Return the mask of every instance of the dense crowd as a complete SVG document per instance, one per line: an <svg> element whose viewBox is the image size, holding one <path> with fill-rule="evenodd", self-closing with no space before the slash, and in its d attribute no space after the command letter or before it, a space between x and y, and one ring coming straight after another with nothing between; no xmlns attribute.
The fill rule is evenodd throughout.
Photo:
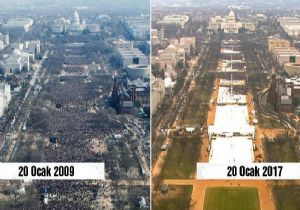
<svg viewBox="0 0 300 210"><path fill-rule="evenodd" d="M244 72L219 72L219 77L220 79L229 80L246 80L247 78L246 73Z"/></svg>
<svg viewBox="0 0 300 210"><path fill-rule="evenodd" d="M47 180L36 182L36 188L41 191L39 192L40 200L44 201L45 195L52 200L47 205L43 202L39 203L39 207L42 209L91 209L90 206L93 199L97 196L99 187L94 184L90 181L54 181ZM50 198L55 197L55 200Z"/></svg>
<svg viewBox="0 0 300 210"><path fill-rule="evenodd" d="M130 167L140 170L140 165L137 155L137 142L144 138L149 140L149 131L143 134L135 131L143 128L135 126L140 123L134 123L130 120L138 121L133 116L117 115L113 109L109 107L109 99L113 85L113 80L110 74L99 74L99 72L90 72L77 64L83 65L90 60L81 56L82 50L75 48L65 52L66 55L62 57L63 62L58 64L57 72L44 83L37 100L32 107L26 125L26 132L30 133L39 137L42 146L38 148L40 156L38 161L45 162L105 162L106 177L114 182L120 179L127 179L127 173ZM36 181L35 184L39 201L39 209L90 209L93 202L99 200L98 193L105 193L107 189L102 189L98 182L97 186L91 181ZM46 186L49 190L49 198L50 202L45 206L43 198L46 194L42 191ZM107 149L101 152L93 147L100 147L98 142L102 142ZM113 194L101 195L101 199L106 197L114 198ZM144 149L149 151L149 146L142 142ZM121 134L121 138L116 138L115 134ZM0 146L2 139L0 134ZM76 56L71 56L73 52ZM132 138L135 132L135 138Z"/></svg>

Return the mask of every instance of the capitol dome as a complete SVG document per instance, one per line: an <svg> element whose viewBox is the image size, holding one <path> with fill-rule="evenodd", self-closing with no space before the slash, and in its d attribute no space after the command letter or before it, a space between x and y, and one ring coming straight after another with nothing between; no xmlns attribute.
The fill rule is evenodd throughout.
<svg viewBox="0 0 300 210"><path fill-rule="evenodd" d="M74 25L79 25L80 23L80 18L78 13L77 10L75 10L71 18L71 24Z"/></svg>
<svg viewBox="0 0 300 210"><path fill-rule="evenodd" d="M234 14L233 10L230 11L228 16L233 17L235 17L235 12Z"/></svg>
<svg viewBox="0 0 300 210"><path fill-rule="evenodd" d="M235 21L236 17L235 16L235 12L234 14L233 10L231 10L228 15L227 18L229 20Z"/></svg>

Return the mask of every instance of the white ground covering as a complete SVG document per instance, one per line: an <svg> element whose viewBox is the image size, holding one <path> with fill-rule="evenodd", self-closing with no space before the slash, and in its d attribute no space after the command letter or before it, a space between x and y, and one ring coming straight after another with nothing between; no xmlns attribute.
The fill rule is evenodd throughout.
<svg viewBox="0 0 300 210"><path fill-rule="evenodd" d="M218 71L225 72L243 72L246 70L243 69L231 68L231 65L229 64L224 64L223 67Z"/></svg>
<svg viewBox="0 0 300 210"><path fill-rule="evenodd" d="M232 69L231 67L231 63L243 63L243 61L241 60L231 60L233 61L229 60L224 60L223 58L222 63L222 67L221 71L242 71L245 69Z"/></svg>
<svg viewBox="0 0 300 210"><path fill-rule="evenodd" d="M231 62L234 63L244 63L244 61L240 59L234 60L236 59L230 60L232 59L222 59L222 64L227 65L231 64Z"/></svg>
<svg viewBox="0 0 300 210"><path fill-rule="evenodd" d="M212 140L209 161L211 163L250 163L254 161L254 156L253 151L252 140L246 137L240 137L224 138L220 137L222 138L217 138L216 140Z"/></svg>
<svg viewBox="0 0 300 210"><path fill-rule="evenodd" d="M213 126L209 126L208 129L209 136L216 135L220 135L231 136L238 134L247 136L248 135L252 135L250 136L254 137L255 130L254 126L250 126L248 120L249 119L247 106L245 105L225 105L223 106L217 106L216 109L215 119L215 123Z"/></svg>
<svg viewBox="0 0 300 210"><path fill-rule="evenodd" d="M245 80L232 80L220 79L220 85L228 86L233 85L235 86L240 85L244 85L246 84Z"/></svg>
<svg viewBox="0 0 300 210"><path fill-rule="evenodd" d="M219 87L218 93L218 97L217 102L219 105L226 104L246 104L247 100L246 99L246 95L242 95L232 94L231 92L231 88L229 87Z"/></svg>
<svg viewBox="0 0 300 210"><path fill-rule="evenodd" d="M231 91L230 85L244 85L246 80L220 80L220 85L218 93L217 105L216 109L214 126L208 126L208 133L211 141L210 144L210 148L209 163L250 163L254 161L253 147L252 140L255 134L255 127L249 124L248 108L247 105L246 95L238 95L231 94L230 89ZM220 71L228 72L241 71L241 69L231 69L231 62L243 62L240 60L236 60L232 61L228 60L222 60L222 64L223 68ZM223 48L222 53L241 53L238 51L233 51L227 48Z"/></svg>
<svg viewBox="0 0 300 210"><path fill-rule="evenodd" d="M240 51L233 50L229 48L223 48L221 51L222 53L227 54L240 54Z"/></svg>
<svg viewBox="0 0 300 210"><path fill-rule="evenodd" d="M166 77L164 81L165 87L166 88L172 87L175 85L175 81L174 83L170 77Z"/></svg>
<svg viewBox="0 0 300 210"><path fill-rule="evenodd" d="M237 69L231 68L230 64L229 66L226 66L222 67L220 71L223 72L238 72L241 70Z"/></svg>

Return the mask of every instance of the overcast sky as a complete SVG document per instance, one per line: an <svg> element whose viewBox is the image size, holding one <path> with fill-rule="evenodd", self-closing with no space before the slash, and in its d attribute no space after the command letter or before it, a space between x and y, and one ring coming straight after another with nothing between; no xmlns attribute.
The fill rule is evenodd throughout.
<svg viewBox="0 0 300 210"><path fill-rule="evenodd" d="M219 5L217 4L224 5L230 5L238 3L239 5L243 5L262 6L269 6L271 5L275 7L277 6L294 7L299 7L300 1L300 0L152 0L152 4L155 5L164 4L165 6L169 6L173 4L181 5L181 6L185 5L188 6L193 5L191 6L200 5Z"/></svg>
<svg viewBox="0 0 300 210"><path fill-rule="evenodd" d="M137 8L135 9L144 8L149 8L150 6L150 1L148 0L0 0L1 8L2 9L10 9L8 10L17 9L24 9L28 8L32 9L39 8L39 9L46 8L53 8L51 9L58 8L70 8L86 6L87 7L107 9L118 9L123 8L132 9Z"/></svg>

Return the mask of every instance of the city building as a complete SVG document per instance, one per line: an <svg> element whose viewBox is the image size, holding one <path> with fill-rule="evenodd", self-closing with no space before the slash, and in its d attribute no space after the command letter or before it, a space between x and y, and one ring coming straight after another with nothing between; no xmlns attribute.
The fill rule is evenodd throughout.
<svg viewBox="0 0 300 210"><path fill-rule="evenodd" d="M128 41L121 39L117 39L119 40L114 40L113 43L116 47L118 49L120 49L125 48L130 49L134 47L133 44L133 42L132 41Z"/></svg>
<svg viewBox="0 0 300 210"><path fill-rule="evenodd" d="M9 38L9 34L4 34L0 33L0 41L2 41L4 45L9 45L10 43Z"/></svg>
<svg viewBox="0 0 300 210"><path fill-rule="evenodd" d="M279 48L290 48L290 42L288 40L282 39L278 36L272 36L268 37L268 47L270 52L272 52L274 49Z"/></svg>
<svg viewBox="0 0 300 210"><path fill-rule="evenodd" d="M163 99L165 96L165 83L163 79L159 78L154 78L150 81L152 81L151 90L151 113L154 114L161 103Z"/></svg>
<svg viewBox="0 0 300 210"><path fill-rule="evenodd" d="M96 17L96 21L100 23L102 25L109 25L111 22L111 17L107 15L103 14L98 14Z"/></svg>
<svg viewBox="0 0 300 210"><path fill-rule="evenodd" d="M134 92L135 96L134 97L135 101L133 102L137 102L138 101L143 107L145 106L149 107L150 105L150 85L149 78L147 79L148 78L143 79L139 78L138 79L132 80L128 80L127 84L129 88L130 87L134 88L135 91Z"/></svg>
<svg viewBox="0 0 300 210"><path fill-rule="evenodd" d="M169 16L165 16L161 21L158 21L159 24L167 25L169 24L173 24L178 25L182 27L184 27L184 26L189 20L189 16L183 15L167 15Z"/></svg>
<svg viewBox="0 0 300 210"><path fill-rule="evenodd" d="M276 111L281 112L293 112L294 108L293 101L293 88L294 90L293 83L290 81L286 82L284 78L276 76L277 75L272 75L271 79L271 83L270 90L268 97L268 102L273 105Z"/></svg>
<svg viewBox="0 0 300 210"><path fill-rule="evenodd" d="M34 56L40 53L40 40L36 40L32 41L27 41L25 42L24 51L25 51L30 54L34 55Z"/></svg>
<svg viewBox="0 0 300 210"><path fill-rule="evenodd" d="M282 17L277 19L280 25L284 31L285 32L290 36L299 36L300 34L300 18L298 17Z"/></svg>
<svg viewBox="0 0 300 210"><path fill-rule="evenodd" d="M91 23L92 24L88 24L84 21L81 21L81 19L77 11L76 9L69 19L61 18L54 23L51 27L53 33L56 34L61 34L65 33L71 35L79 35L83 33L85 31L87 31L91 33L96 33L100 31L99 25Z"/></svg>
<svg viewBox="0 0 300 210"><path fill-rule="evenodd" d="M159 30L155 29L152 29L151 32L151 40L153 45L157 45L161 43L161 42L165 40L165 36L164 38L165 33L163 28Z"/></svg>
<svg viewBox="0 0 300 210"><path fill-rule="evenodd" d="M150 102L150 85L149 81L144 80L140 79L130 81L125 78L121 78L115 77L114 80L114 84L111 97L111 102L110 102L112 107L115 108L118 114L123 113L131 113L132 109L138 105L136 104L140 104L141 107L148 106L149 108Z"/></svg>
<svg viewBox="0 0 300 210"><path fill-rule="evenodd" d="M159 50L158 53L157 61L160 65L160 67L165 69L169 68L173 69L179 61L185 62L185 49L179 46L176 46L172 44L170 44L167 48Z"/></svg>
<svg viewBox="0 0 300 210"><path fill-rule="evenodd" d="M250 31L254 31L256 28L255 24L254 22L242 21L238 21L234 12L231 10L228 15L224 17L218 16L210 18L209 25L208 29L216 32L219 30L224 30L225 33L238 33L240 29L244 28L245 29Z"/></svg>
<svg viewBox="0 0 300 210"><path fill-rule="evenodd" d="M294 99L296 99L300 100L300 77L298 76L294 76L296 77L286 78L285 79L285 83L288 85L286 86L291 88L291 94Z"/></svg>
<svg viewBox="0 0 300 210"><path fill-rule="evenodd" d="M284 65L284 69L286 73L289 73L287 74L291 77L300 76L300 64L294 63L285 63Z"/></svg>
<svg viewBox="0 0 300 210"><path fill-rule="evenodd" d="M150 74L150 65L136 65L132 64L134 65L128 65L127 68L127 75L130 76L128 77L132 79L145 78L149 78Z"/></svg>
<svg viewBox="0 0 300 210"><path fill-rule="evenodd" d="M128 30L132 36L136 39L149 39L150 35L150 28L149 30L150 24L150 20L148 16L142 16L140 17L133 17L127 18L123 20L124 25Z"/></svg>
<svg viewBox="0 0 300 210"><path fill-rule="evenodd" d="M258 13L255 18L258 22L265 22L267 20L267 16L263 15L265 14Z"/></svg>
<svg viewBox="0 0 300 210"><path fill-rule="evenodd" d="M4 113L8 106L11 100L11 90L10 85L2 83L0 85L0 116L1 118L4 114Z"/></svg>
<svg viewBox="0 0 300 210"><path fill-rule="evenodd" d="M18 49L14 49L9 55L5 55L4 60L2 63L3 68L5 69L5 73L6 75L10 75L18 72L25 68L28 70L29 70L30 66L30 60L29 62L30 55L27 53Z"/></svg>
<svg viewBox="0 0 300 210"><path fill-rule="evenodd" d="M120 40L115 41L114 44L117 48L118 51L120 55L120 61L123 69L127 69L127 66L132 65L149 65L150 62L148 57L142 53L139 49L134 47L132 42L123 40L120 39Z"/></svg>
<svg viewBox="0 0 300 210"><path fill-rule="evenodd" d="M0 49L2 49L8 45L9 45L9 34L4 34L4 36L1 32L0 35Z"/></svg>
<svg viewBox="0 0 300 210"><path fill-rule="evenodd" d="M17 19L12 19L10 20L5 24L1 27L6 31L12 31L28 32L31 28L33 24L33 19L29 18L15 18Z"/></svg>
<svg viewBox="0 0 300 210"><path fill-rule="evenodd" d="M195 49L196 47L196 37L181 37L178 39L172 39L170 40L170 44L174 45L176 48L180 48L184 49L185 53L189 54L191 52L191 48Z"/></svg>
<svg viewBox="0 0 300 210"><path fill-rule="evenodd" d="M291 47L290 43L289 41L285 39L281 39L279 35L274 35L276 36L270 36L268 39L268 47L270 52L273 53L274 58L278 61L279 64L283 66L288 75L292 77L300 75L300 53L298 49L294 47Z"/></svg>
<svg viewBox="0 0 300 210"><path fill-rule="evenodd" d="M273 55L276 60L277 60L280 65L282 65L286 63L289 63L300 64L300 53L297 49L293 47L285 48L278 47L278 48L273 49Z"/></svg>

